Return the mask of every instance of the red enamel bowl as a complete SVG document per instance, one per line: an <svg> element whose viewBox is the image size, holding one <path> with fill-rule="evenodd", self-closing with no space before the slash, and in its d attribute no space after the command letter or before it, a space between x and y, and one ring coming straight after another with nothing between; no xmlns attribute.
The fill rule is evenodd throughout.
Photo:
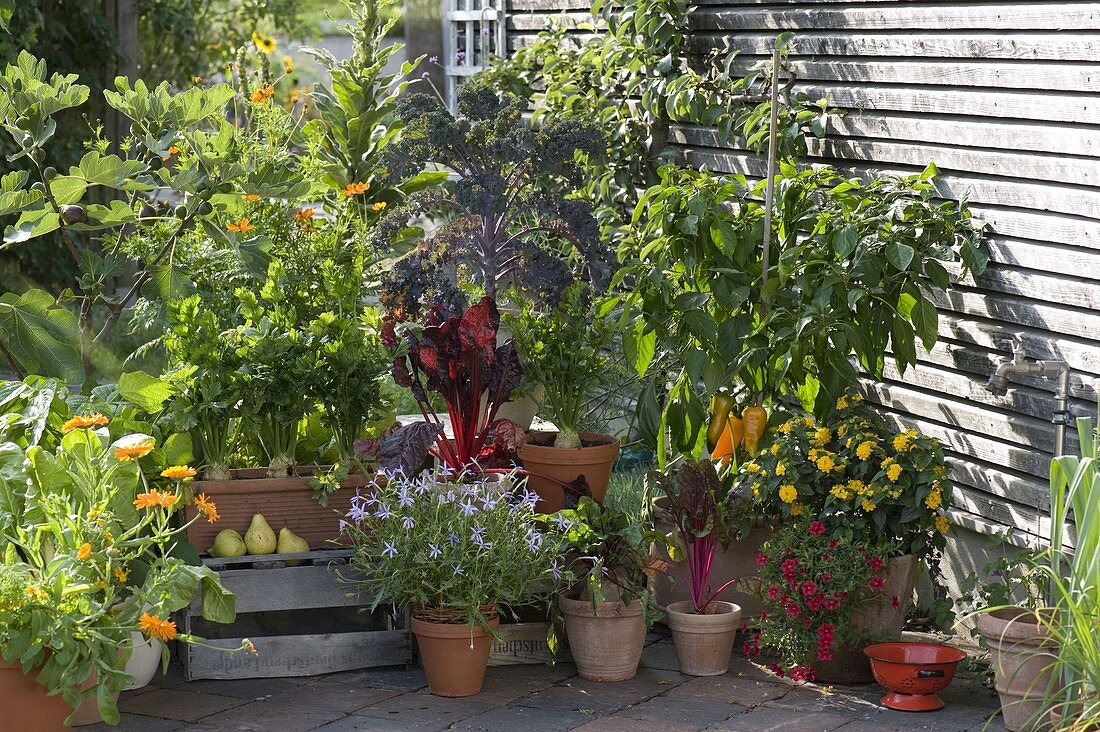
<svg viewBox="0 0 1100 732"><path fill-rule="evenodd" d="M864 653L869 657L875 680L889 692L880 700L885 707L903 711L933 711L943 708L946 704L936 695L952 680L958 663L967 656L963 651L943 644L912 642L891 642L871 645L864 648Z"/></svg>

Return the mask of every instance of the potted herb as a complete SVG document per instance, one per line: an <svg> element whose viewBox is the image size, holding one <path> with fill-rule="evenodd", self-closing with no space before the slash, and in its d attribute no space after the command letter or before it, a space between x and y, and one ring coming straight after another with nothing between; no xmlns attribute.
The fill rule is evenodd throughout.
<svg viewBox="0 0 1100 732"><path fill-rule="evenodd" d="M742 608L734 603L720 601L716 598L737 580L732 578L712 590L710 586L711 568L720 545L728 541L731 533L724 502L720 495L722 484L713 463L706 461L686 461L678 466L671 478L662 474L654 476L656 484L668 498L662 508L675 525L675 543L669 545L672 558L686 563L691 600L670 603L665 609L682 673L698 676L721 675L727 671L736 633L741 622Z"/></svg>
<svg viewBox="0 0 1100 732"><path fill-rule="evenodd" d="M352 565L360 574L352 583L370 599L372 609L385 602L408 607L431 693L450 697L468 696L480 692L492 638L499 623L499 614L507 608L547 605L558 582L565 576L559 560L561 543L534 514L535 495L515 496L508 481L426 471L418 475L395 474L382 480L370 494L355 497L343 528L354 550Z"/></svg>
<svg viewBox="0 0 1100 732"><path fill-rule="evenodd" d="M542 411L558 428L557 433L535 433L517 449L523 466L534 474L529 480L531 487L541 496L540 509L551 513L564 507L565 497L559 485L544 478L549 477L567 484L583 475L596 502L602 502L610 476L611 468L619 453L619 440L609 435L580 431L580 425L586 414L589 401L597 396L601 384L606 384L610 361L605 349L612 340L611 326L607 321L596 316L585 288L574 284L564 291L558 303L549 310L539 310L529 304L509 320L517 346L526 361L526 370L545 388Z"/></svg>
<svg viewBox="0 0 1100 732"><path fill-rule="evenodd" d="M577 508L560 511L550 520L563 530L569 545L573 569L579 582L558 597L557 604L564 617L570 650L581 678L598 681L623 681L635 676L644 646L647 629L660 615L647 588L647 569L650 565L650 543L659 538L638 520L611 507L604 507L587 497L582 497Z"/></svg>
<svg viewBox="0 0 1100 732"><path fill-rule="evenodd" d="M830 534L822 520L803 517L779 529L764 545L757 559L760 570L760 590L766 606L744 648L747 655L758 655L767 648L778 658L768 666L779 676L789 675L795 681L835 679L851 683L865 675L852 663L868 640L879 640L877 630L867 620L867 604L888 594L885 556L887 547L872 548L841 536Z"/></svg>
<svg viewBox="0 0 1100 732"><path fill-rule="evenodd" d="M134 630L159 641L201 642L195 637L179 635L169 615L190 603L201 585L204 618L231 623L235 614L235 598L220 586L217 574L204 566L192 566L171 552L183 530L172 521L185 499L182 485L195 471L183 465L165 467L152 487L144 476L143 463L158 464L164 459L150 435L130 434L111 440L108 418L100 414L77 414L63 424L61 445L54 451L5 443L0 449L0 490L7 510L0 522L0 602L6 610L0 617L0 694L9 704L7 722L25 730L55 730L85 699L93 700L102 719L115 724L119 718L115 699L129 678L124 671ZM217 521L217 507L202 495L193 499L200 515L193 520ZM168 663L168 649L162 648L163 662Z"/></svg>

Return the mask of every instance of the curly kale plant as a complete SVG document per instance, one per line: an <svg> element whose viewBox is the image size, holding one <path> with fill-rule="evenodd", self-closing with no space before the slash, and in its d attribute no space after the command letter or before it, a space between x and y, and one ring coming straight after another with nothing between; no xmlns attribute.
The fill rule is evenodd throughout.
<svg viewBox="0 0 1100 732"><path fill-rule="evenodd" d="M396 153L407 162L449 170L456 179L447 188L430 191L417 207L394 212L382 235L392 242L406 231L411 215L427 209L447 220L415 252L397 264L383 281L382 301L393 313L414 319L425 305L463 299L455 283L459 278L475 284L493 299L512 285L538 303L555 304L561 291L578 280L602 290L610 275L610 252L602 243L590 203L568 196L584 183L579 161L596 159L603 151L604 142L595 128L575 120L550 121L536 129L523 120L525 101L513 95L502 95L475 80L460 88L455 116L430 95L414 95L404 100L398 110L406 126Z"/></svg>

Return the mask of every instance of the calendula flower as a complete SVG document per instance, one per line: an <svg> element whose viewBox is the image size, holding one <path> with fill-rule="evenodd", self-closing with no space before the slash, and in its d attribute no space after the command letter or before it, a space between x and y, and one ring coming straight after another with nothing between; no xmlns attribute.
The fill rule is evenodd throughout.
<svg viewBox="0 0 1100 732"><path fill-rule="evenodd" d="M257 194L245 194L243 197L246 202L255 202L259 201L261 197Z"/></svg>
<svg viewBox="0 0 1100 732"><path fill-rule="evenodd" d="M834 468L836 464L834 460L831 456L826 454L819 457L816 461L816 466L818 470L824 473L828 473Z"/></svg>
<svg viewBox="0 0 1100 732"><path fill-rule="evenodd" d="M113 573L117 581L121 584L125 583L128 579L129 575L129 571L121 567L116 567L113 569Z"/></svg>
<svg viewBox="0 0 1100 732"><path fill-rule="evenodd" d="M372 206L372 210L376 212L381 212L386 208L387 204L385 201L376 201Z"/></svg>
<svg viewBox="0 0 1100 732"><path fill-rule="evenodd" d="M66 434L75 429L82 429L106 425L109 421L107 417L98 413L94 413L90 415L78 415L73 417L65 422L62 427L62 431Z"/></svg>
<svg viewBox="0 0 1100 732"><path fill-rule="evenodd" d="M892 482L896 482L899 478L902 472L902 465L893 462L887 469L887 478Z"/></svg>
<svg viewBox="0 0 1100 732"><path fill-rule="evenodd" d="M143 440L129 444L118 445L114 451L114 455L116 459L122 462L126 462L135 461L149 454L154 448L154 443L151 437Z"/></svg>
<svg viewBox="0 0 1100 732"><path fill-rule="evenodd" d="M949 520L945 515L939 514L934 519L934 526L940 533L945 534L950 530L951 524Z"/></svg>
<svg viewBox="0 0 1100 732"><path fill-rule="evenodd" d="M286 74L291 74L294 69L292 57L284 55L282 59L284 72Z"/></svg>
<svg viewBox="0 0 1100 732"><path fill-rule="evenodd" d="M78 560L82 561L86 561L92 556L92 545L88 542L84 542L78 549L76 555Z"/></svg>
<svg viewBox="0 0 1100 732"><path fill-rule="evenodd" d="M147 509L159 507L165 508L169 508L175 505L179 501L179 496L169 491L163 491L153 488L147 492L138 494L134 504L135 508L142 509Z"/></svg>
<svg viewBox="0 0 1100 732"><path fill-rule="evenodd" d="M184 465L175 465L167 468L161 472L161 476L173 480L187 481L193 478L197 475L197 471L192 467Z"/></svg>
<svg viewBox="0 0 1100 732"><path fill-rule="evenodd" d="M247 216L234 223L231 222L227 224L227 228L229 231L238 233L245 234L255 230L254 226L250 224L250 220Z"/></svg>
<svg viewBox="0 0 1100 732"><path fill-rule="evenodd" d="M165 642L173 640L177 634L177 630L174 622L162 619L146 612L139 617L139 628L147 637Z"/></svg>
<svg viewBox="0 0 1100 732"><path fill-rule="evenodd" d="M262 34L258 31L253 31L251 35L252 40L257 49L268 54L273 53L277 47L277 41L271 36Z"/></svg>
<svg viewBox="0 0 1100 732"><path fill-rule="evenodd" d="M370 187L370 183L360 182L351 182L342 190L342 194L346 197L351 197L364 194Z"/></svg>
<svg viewBox="0 0 1100 732"><path fill-rule="evenodd" d="M873 442L869 441L864 441L857 446L856 451L856 455L860 460L865 461L870 457L875 446Z"/></svg>
<svg viewBox="0 0 1100 732"><path fill-rule="evenodd" d="M783 484L780 488L778 493L781 500L788 504L792 503L796 500L798 495L795 486L792 484Z"/></svg>
<svg viewBox="0 0 1100 732"><path fill-rule="evenodd" d="M250 101L253 103L263 103L269 101L274 94L274 87L271 85L266 85L252 92L250 96Z"/></svg>
<svg viewBox="0 0 1100 732"><path fill-rule="evenodd" d="M214 523L218 521L219 517L216 506L204 493L201 493L194 498L194 504L197 510L207 519L209 523Z"/></svg>

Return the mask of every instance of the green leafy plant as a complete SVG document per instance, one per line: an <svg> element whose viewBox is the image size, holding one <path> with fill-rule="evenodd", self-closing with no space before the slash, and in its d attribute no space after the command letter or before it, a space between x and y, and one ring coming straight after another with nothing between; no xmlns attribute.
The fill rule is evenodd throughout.
<svg viewBox="0 0 1100 732"><path fill-rule="evenodd" d="M986 547L991 559L984 564L980 573L970 574L960 582L960 594L957 605L962 615L971 616L988 608L1015 606L1038 610L1043 604L1042 575L1035 565L1036 553L1033 548L1012 546L1009 542L1012 531L1008 531L987 537ZM970 634L984 647L986 639L973 627Z"/></svg>
<svg viewBox="0 0 1100 732"><path fill-rule="evenodd" d="M547 605L557 585L569 578L559 561L561 540L533 510L537 497L533 494L513 495L510 480L464 480L462 475L425 472L411 477L400 472L382 480L370 495L355 496L345 522L344 532L354 549L353 567L364 576L353 583L370 598L372 608L386 601L410 608L414 614L447 609L472 626L487 623L494 614L509 608Z"/></svg>
<svg viewBox="0 0 1100 732"><path fill-rule="evenodd" d="M538 310L527 302L515 316L505 315L505 321L511 328L516 345L525 364L525 372L536 383L541 383L545 389L542 405L545 414L558 428L554 447L581 447L581 441L578 432L588 404L608 381L611 358L605 350L612 341L612 326L608 321L597 317L585 287L575 283L566 289L555 306L548 310Z"/></svg>
<svg viewBox="0 0 1100 732"><path fill-rule="evenodd" d="M84 695L96 698L103 719L115 724L120 717L113 697L130 678L124 672L132 632L139 629L150 638L200 643L201 639L179 633L167 615L188 605L201 589L203 616L218 622L233 622L236 599L220 585L217 574L205 566L189 564L171 551L185 529L172 520L184 499L183 483L195 472L182 465L163 470L158 487L150 487L140 463L156 451L152 436L137 433L112 441L104 415L78 415L63 425L60 443L53 452L36 445L25 449L10 441L0 444L0 570L0 648L7 662L21 662L26 673L35 673L38 682L76 708ZM195 520L217 520L216 506L202 498ZM83 693L80 685L95 673L95 685ZM163 661L167 664L169 650L164 646Z"/></svg>
<svg viewBox="0 0 1100 732"><path fill-rule="evenodd" d="M882 417L858 404L859 397L842 397L838 412L832 421L820 423L809 417L794 417L778 427L771 446L742 466L742 473L758 500L762 515L779 520L812 515L824 523L832 537L870 546L885 540L897 542L899 552L925 558L944 546L950 522L944 512L950 508L953 490L939 442L914 430L896 433L889 429Z"/></svg>

